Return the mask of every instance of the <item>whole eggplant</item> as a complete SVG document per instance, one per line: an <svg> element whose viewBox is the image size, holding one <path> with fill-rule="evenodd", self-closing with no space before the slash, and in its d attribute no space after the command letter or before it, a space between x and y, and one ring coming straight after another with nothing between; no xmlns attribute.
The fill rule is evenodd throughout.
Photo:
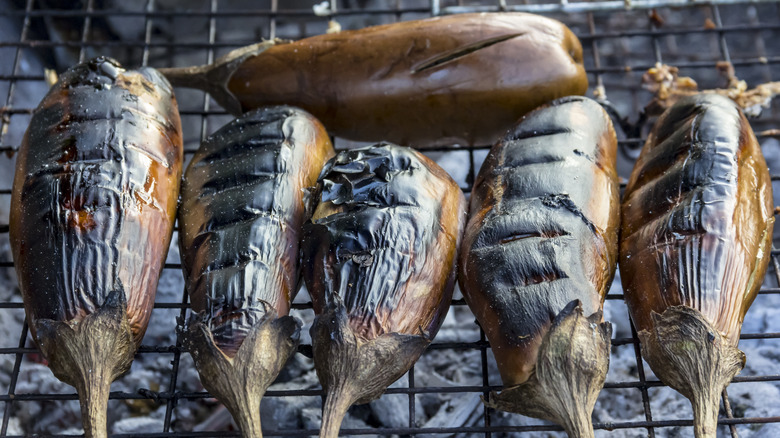
<svg viewBox="0 0 780 438"><path fill-rule="evenodd" d="M288 315L291 301L299 287L298 251L302 224L307 218L304 189L313 186L326 160L334 155L332 144L323 126L309 114L297 108L278 106L252 111L226 125L204 141L192 160L185 174L179 211L180 243L187 288L196 317L189 322L186 340L205 388L226 405L245 437L262 437L259 408L261 397L298 346L300 323Z"/></svg>
<svg viewBox="0 0 780 438"><path fill-rule="evenodd" d="M55 375L78 390L86 437L106 437L106 409L111 381L128 370L147 327L173 229L183 158L180 120L175 98L167 80L154 69L124 70L116 61L102 57L77 65L64 73L35 110L18 155L11 203L10 234L13 256L31 332Z"/></svg>
<svg viewBox="0 0 780 438"><path fill-rule="evenodd" d="M301 244L304 279L311 296L316 316L311 330L315 367L326 394L320 437L336 438L344 415L353 403L367 403L381 396L387 386L399 378L415 363L437 332L449 308L455 281L457 252L465 220L465 201L461 190L445 171L432 161L413 149L383 143L364 148L341 152L327 163L321 174L314 195L319 203L311 220L304 225L304 236Z"/></svg>
<svg viewBox="0 0 780 438"><path fill-rule="evenodd" d="M486 334L497 361L505 388L500 394L493 392L486 404L494 408L550 420L562 425L570 437L593 437L591 413L604 382L609 364L611 325L603 321L602 306L616 269L619 216L619 188L616 169L616 136L609 117L598 103L583 97L567 97L543 106L522 118L490 151L475 181L470 203L470 215L460 257L460 286L466 300Z"/></svg>
<svg viewBox="0 0 780 438"><path fill-rule="evenodd" d="M552 19L525 13L482 13L445 16L390 24L315 36L295 42L269 41L235 50L211 65L163 70L173 84L198 88L209 92L224 108L235 114L265 105L292 104L311 112L335 135L353 140L368 141L388 141L422 147L459 143L465 145L490 144L521 116L538 106L556 98L574 94L584 94L588 87L579 40L565 25Z"/></svg>
<svg viewBox="0 0 780 438"><path fill-rule="evenodd" d="M759 145L747 120L737 106L728 98L712 94L700 94L680 99L659 118L648 138L633 170L623 199L620 250L621 277L631 318L638 331L643 356L660 379L690 399L693 404L695 437L715 438L720 395L731 380L744 366L745 356L737 347L743 319L761 284L770 258L773 223L773 198L770 176Z"/></svg>

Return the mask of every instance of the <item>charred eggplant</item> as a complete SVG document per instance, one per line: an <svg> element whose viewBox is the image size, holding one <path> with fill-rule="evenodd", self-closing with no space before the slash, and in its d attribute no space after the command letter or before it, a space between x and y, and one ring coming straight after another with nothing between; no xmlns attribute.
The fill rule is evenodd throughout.
<svg viewBox="0 0 780 438"><path fill-rule="evenodd" d="M205 89L224 107L234 114L265 105L292 104L311 112L335 135L361 141L389 141L421 147L458 143L467 145L492 143L522 115L542 104L559 97L585 93L587 86L580 43L571 31L560 22L534 14L501 13L497 14L462 14L410 21L321 35L294 42L268 41L235 50L211 65L163 70L173 84Z"/></svg>
<svg viewBox="0 0 780 438"><path fill-rule="evenodd" d="M315 367L326 394L320 437L337 437L343 416L351 405L369 402L379 397L391 383L398 379L414 364L433 338L448 310L454 285L456 256L465 219L465 200L457 184L435 163L412 149L384 143L365 148L342 152L328 162L319 178L316 194L319 203L311 220L304 225L304 236L301 246L305 280L317 316L311 329Z"/></svg>
<svg viewBox="0 0 780 438"><path fill-rule="evenodd" d="M128 370L146 329L172 233L182 167L182 145L180 121L176 101L168 81L154 69L124 70L115 60L98 58L71 68L60 77L33 114L18 156L11 203L10 234L13 256L31 332L56 377L78 389L86 437L106 437L106 411L111 381Z"/></svg>
<svg viewBox="0 0 780 438"><path fill-rule="evenodd" d="M245 437L262 437L259 411L260 399L298 345L300 323L288 315L291 301L299 286L298 251L302 225L306 218L304 189L313 186L326 160L335 154L325 128L307 112L291 107L280 106L252 111L223 127L204 142L193 158L185 174L179 218L181 229L180 242L187 289L197 316L190 321L186 341L206 389L224 403L235 419Z"/></svg>
<svg viewBox="0 0 780 438"><path fill-rule="evenodd" d="M475 181L470 204L470 215L460 257L460 286L466 300L486 334L496 358L505 388L501 393L492 393L486 404L495 408L553 421L563 426L570 437L593 437L591 413L606 376L609 362L611 325L603 321L602 304L616 269L619 216L619 189L616 170L616 136L609 117L596 102L583 97L567 97L553 102L527 115L492 148Z"/></svg>
<svg viewBox="0 0 780 438"><path fill-rule="evenodd" d="M620 251L621 276L628 308L639 335L643 355L657 377L692 401L694 416L694 433L697 438L715 438L720 394L744 365L745 356L737 347L743 319L759 288L769 261L773 226L773 199L769 172L758 143L744 115L730 99L715 94L700 94L682 98L659 118L647 140L630 178L623 200Z"/></svg>

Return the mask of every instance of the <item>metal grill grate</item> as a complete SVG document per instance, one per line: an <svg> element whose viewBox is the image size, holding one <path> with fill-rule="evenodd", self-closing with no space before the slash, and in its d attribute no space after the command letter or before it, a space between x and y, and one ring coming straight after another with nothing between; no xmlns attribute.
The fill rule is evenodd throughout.
<svg viewBox="0 0 780 438"><path fill-rule="evenodd" d="M780 57L780 7L768 1L718 0L702 3L685 0L582 1L554 0L507 1L403 0L348 0L324 2L322 14L313 14L313 1L259 1L206 0L191 2L148 0L136 9L119 8L117 0L84 0L75 6L55 0L5 1L0 0L0 23L10 23L5 34L0 33L0 57L8 68L0 70L0 97L5 93L0 121L0 172L11 172L21 137L33 109L46 90L44 69L29 65L37 58L43 66L54 68L56 59L78 61L97 54L108 54L126 65L175 66L210 62L228 50L269 37L299 38L323 32L329 19L339 20L345 28L452 13L505 10L543 12L568 24L582 40L591 89L602 88L619 113L635 120L650 95L639 87L642 72L659 61L680 67L681 74L691 76L707 87L723 85L715 69L720 61L732 62L738 75L753 85L776 78ZM416 417L418 397L431 394L487 394L501 381L491 376L489 347L482 333L477 339L435 340L427 355L439 350L461 352L478 351L481 362L481 383L469 385L416 386L414 367L408 374L408 385L389 389L386 396L400 395L408 397L408 427L343 429L342 434L363 435L481 434L561 435L559 427L543 422L519 425L495 424L498 413L483 407L480 422L466 427L423 427ZM111 392L111 400L146 401L165 405L161 429L154 432L115 435L131 437L238 436L237 432L211 431L189 432L175 424L183 405L208 403L209 394L180 385L185 355L178 334L161 343L146 337L138 355L158 357L167 362L167 376L155 391L139 385L134 391ZM613 338L613 356L621 349L632 349L635 359L627 378L610 374L596 408L621 390L630 404L641 405L643 419L596 421L597 436L609 436L608 431L633 431L635 436L666 436L675 427L688 426L681 435L690 436L691 418L665 418L652 407L657 388L664 386L644 368L635 331L631 327L629 336ZM21 392L17 389L22 368L39 359L25 322L11 338L0 341L0 378L0 436L18 436L10 433L11 417L37 403L52 409L77 399L72 387L49 391ZM177 89L185 134L185 154L192 155L200 140L230 118L201 92ZM761 424L780 422L780 411L767 411L765 416L744 417L733 405L733 400L724 392L720 423L731 436L756 430ZM15 286L8 239L8 215L11 187L0 185L0 276ZM162 324L172 333L187 314L188 298L180 292L177 299L158 298L151 324ZM780 292L780 251L773 251L771 268L753 307L777 305ZM780 146L776 105L752 123L766 153ZM488 146L459 149L459 161L469 164L462 185L467 192ZM18 290L0 290L0 320L23 317L23 308ZM742 333L743 346L757 341L780 348L780 334L770 326L761 331ZM619 144L623 152L622 177L631 169L628 157L644 140L624 133ZM322 392L316 388L271 389L265 397L319 397ZM107 21L116 26L137 26L143 39L123 39L104 31ZM733 386L754 382L780 382L780 373L736 376ZM318 429L278 429L266 423L266 436L317 435ZM606 305L614 309L612 317L627 320L620 293L610 293ZM171 257L164 276L181 281L179 260ZM193 32L178 34L167 31L183 20L193 25ZM293 307L299 316L312 313L310 303L298 302ZM59 23L81 31L46 33ZM450 153L446 147L426 152L435 159ZM464 300L456 298L452 304L466 312ZM306 357L311 350L304 345L299 352ZM247 32L237 32L237 23L243 23ZM0 180L10 184L11 177L0 175Z"/></svg>

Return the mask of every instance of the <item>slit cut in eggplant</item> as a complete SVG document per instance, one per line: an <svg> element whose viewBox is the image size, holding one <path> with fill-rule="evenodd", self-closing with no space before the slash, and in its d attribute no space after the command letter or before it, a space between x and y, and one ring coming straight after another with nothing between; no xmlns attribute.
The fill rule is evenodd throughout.
<svg viewBox="0 0 780 438"><path fill-rule="evenodd" d="M619 218L619 188L616 170L616 136L609 117L598 103L583 97L567 97L543 106L527 115L491 149L475 181L470 204L470 216L460 257L460 286L466 300L484 330L494 352L504 385L502 393L492 392L485 402L489 407L553 421L561 425L571 437L593 437L591 413L604 382L609 364L611 325L603 321L602 305L616 268Z"/></svg>
<svg viewBox="0 0 780 438"><path fill-rule="evenodd" d="M77 388L86 437L107 437L106 411L111 382L128 370L147 327L173 228L183 159L181 127L176 101L168 81L154 69L124 70L116 61L100 57L78 65L64 72L34 112L18 155L11 202L10 237L14 260L31 332L56 377Z"/></svg>
<svg viewBox="0 0 780 438"><path fill-rule="evenodd" d="M185 341L193 357L204 387L226 406L239 426L244 437L262 437L259 407L263 395L297 347L301 323L288 315L291 302L299 287L300 281L298 258L302 224L311 212L306 209L305 189L314 185L325 161L335 154L325 128L308 113L294 107L278 106L251 111L223 127L207 139L193 157L185 175L179 216L181 229L180 242L187 288L195 315L188 324Z"/></svg>
<svg viewBox="0 0 780 438"><path fill-rule="evenodd" d="M234 50L210 65L162 70L174 85L197 88L208 92L226 109L235 115L264 105L289 104L301 107L320 119L330 132L340 137L361 141L389 141L421 148L454 144L473 145L491 144L522 115L555 98L586 92L588 84L583 64L581 43L563 23L542 16L522 13L460 14L390 24L315 36L294 42L273 40Z"/></svg>
<svg viewBox="0 0 780 438"><path fill-rule="evenodd" d="M700 94L680 99L658 119L636 163L624 195L620 247L620 267L626 302L639 336L643 356L657 376L692 401L694 416L694 433L697 438L716 438L720 394L744 365L745 356L737 347L743 320L760 287L769 262L774 219L772 187L768 170L759 145L746 118L730 99L714 94Z"/></svg>
<svg viewBox="0 0 780 438"><path fill-rule="evenodd" d="M457 252L465 220L465 200L459 187L436 163L410 148L382 143L369 147L341 152L327 163L320 176L315 194L319 203L311 220L304 225L304 236L301 246L305 281L311 296L316 316L311 331L315 368L326 395L320 437L336 438L344 415L352 404L367 403L381 396L387 386L402 376L415 363L437 332L449 308L455 281Z"/></svg>

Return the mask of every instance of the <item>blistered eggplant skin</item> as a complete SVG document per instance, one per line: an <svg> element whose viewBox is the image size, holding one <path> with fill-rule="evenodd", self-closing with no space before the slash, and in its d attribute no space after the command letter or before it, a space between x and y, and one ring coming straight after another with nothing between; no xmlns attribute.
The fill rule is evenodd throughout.
<svg viewBox="0 0 780 438"><path fill-rule="evenodd" d="M465 201L460 188L437 164L413 149L382 143L371 147L341 152L328 162L320 176L315 194L318 205L311 220L305 224L301 248L304 277L317 316L311 329L315 367L327 394L320 437L337 437L342 417L353 403L366 403L379 397L389 384L401 377L417 360L438 330L448 310L454 286L456 257L465 221Z"/></svg>
<svg viewBox="0 0 780 438"><path fill-rule="evenodd" d="M302 225L305 220L304 189L314 186L326 160L335 154L325 128L308 113L292 107L278 106L253 111L228 124L207 139L192 159L185 175L180 213L181 233L180 240L188 289L194 312L203 312L217 345L227 354L234 354L249 330L264 316L269 305L279 316L288 315L291 301L299 287L298 251Z"/></svg>
<svg viewBox="0 0 780 438"><path fill-rule="evenodd" d="M154 69L124 70L114 59L98 58L78 65L64 73L35 110L18 155L11 203L10 236L14 259L32 336L49 362L50 369L61 380L76 387L80 400L86 437L106 437L106 410L111 381L128 370L145 331L152 311L158 281L169 246L175 218L183 158L181 127L176 101L168 81Z"/></svg>
<svg viewBox="0 0 780 438"><path fill-rule="evenodd" d="M694 435L698 438L716 438L720 398L723 390L744 366L745 354L737 348L743 319L762 282L769 260L773 227L773 198L770 176L758 143L744 115L729 98L713 94L700 94L680 99L658 119L638 159L626 189L622 206L623 219L620 244L621 276L629 312L637 329L643 356L658 378L691 400L694 416Z"/></svg>
<svg viewBox="0 0 780 438"><path fill-rule="evenodd" d="M454 285L456 254L465 219L465 200L459 188L446 172L428 158L412 149L388 144L380 144L372 147L341 152L325 166L319 180L319 203L310 222L305 223L301 257L305 266L304 276L316 314L322 314L338 298L344 303L352 328L367 340L385 333L420 334L421 330L433 338L446 314Z"/></svg>
<svg viewBox="0 0 780 438"><path fill-rule="evenodd" d="M229 111L234 112L271 104L294 104L314 114L334 135L360 141L387 141L419 147L453 144L472 145L491 144L522 115L555 98L587 92L587 83L580 42L566 26L555 20L532 14L515 13L453 15L390 24L315 36L295 42L265 42L250 50L238 50L218 63L227 66L224 72L204 71L200 81L166 70L174 84L206 88ZM216 77L224 81L224 87L217 87ZM228 63L227 58L240 61Z"/></svg>
<svg viewBox="0 0 780 438"><path fill-rule="evenodd" d="M651 312L661 313L670 306L690 306L702 313L733 346L737 345L743 319L762 282L769 260L774 219L772 189L769 173L758 143L747 120L738 108L726 98L714 95L701 94L679 101L659 119L650 135L634 168L624 196L621 247L621 270L626 300L637 330L649 330L652 326Z"/></svg>
<svg viewBox="0 0 780 438"><path fill-rule="evenodd" d="M490 341L505 387L526 382L535 365L538 348L554 317L572 300L580 299L585 316L599 311L614 274L617 261L617 237L619 222L619 188L616 170L616 137L609 118L598 104L588 99L572 97L558 100L527 115L492 148L477 176L471 196L469 221L462 246L459 279L464 296Z"/></svg>
<svg viewBox="0 0 780 438"><path fill-rule="evenodd" d="M135 343L140 343L150 317L158 280L168 249L174 222L183 157L180 121L176 101L168 81L154 69L125 70L112 59L98 58L74 67L63 74L34 112L18 156L11 203L10 234L16 268L34 340L36 320L76 321L93 312L115 291L124 296Z"/></svg>

